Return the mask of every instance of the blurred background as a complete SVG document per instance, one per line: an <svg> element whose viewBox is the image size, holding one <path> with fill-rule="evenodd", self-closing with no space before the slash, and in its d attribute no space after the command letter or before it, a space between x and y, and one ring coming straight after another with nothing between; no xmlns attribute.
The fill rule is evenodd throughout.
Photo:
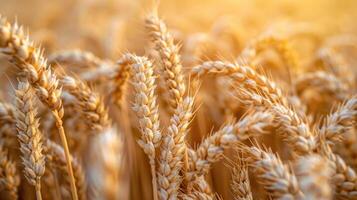
<svg viewBox="0 0 357 200"><path fill-rule="evenodd" d="M28 29L35 40L42 43L46 48L47 53L60 49L75 48L83 48L94 52L101 57L117 58L120 51L127 50L142 51L145 44L139 41L145 35L142 26L144 16L157 2L145 0L21 0L0 0L0 12L11 20L16 19ZM237 42L244 43L264 31L267 27L281 23L306 23L323 33L331 35L339 33L357 34L357 25L354 21L357 16L357 2L353 0L316 0L312 1L306 0L295 1L291 0L277 0L273 1L253 0L160 0L158 9L161 16L178 38L182 37L186 34L202 32L207 32L227 26L231 27L239 36ZM282 29L289 29L288 25Z"/></svg>

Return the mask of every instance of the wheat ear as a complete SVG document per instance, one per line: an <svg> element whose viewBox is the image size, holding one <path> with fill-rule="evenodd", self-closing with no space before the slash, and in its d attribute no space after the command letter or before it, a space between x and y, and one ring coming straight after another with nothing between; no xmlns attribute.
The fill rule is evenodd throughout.
<svg viewBox="0 0 357 200"><path fill-rule="evenodd" d="M323 125L319 130L318 135L318 136L326 142L331 143L329 144L334 143L334 142L340 140L343 135L346 132L353 127L357 114L357 96L353 96L353 97L349 99L343 103L338 107L336 111L327 116Z"/></svg>
<svg viewBox="0 0 357 200"><path fill-rule="evenodd" d="M279 131L283 138L285 140L293 147L294 151L300 155L308 154L314 151L316 147L316 142L314 136L311 131L308 123L306 117L302 118L296 113L294 109L279 101L276 102L269 100L273 98L266 97L266 95L262 95L259 90L255 91L242 88L239 84L237 90L237 97L242 103L248 107L252 106L265 108L272 112L276 116L275 123L278 125Z"/></svg>
<svg viewBox="0 0 357 200"><path fill-rule="evenodd" d="M245 152L247 153L247 160L246 160L250 167L254 168L258 175L259 181L264 187L274 198L281 199L302 199L303 195L299 187L296 177L288 166L283 164L279 157L270 151L265 151L257 147L243 147Z"/></svg>
<svg viewBox="0 0 357 200"><path fill-rule="evenodd" d="M244 88L249 90L258 91L263 94L272 101L279 101L287 104L287 101L282 92L275 82L272 81L262 75L257 73L251 66L238 64L239 63L234 63L219 61L208 61L203 63L192 68L191 73L192 77L202 76L206 74L216 74L228 76L234 81L233 86L239 85Z"/></svg>
<svg viewBox="0 0 357 200"><path fill-rule="evenodd" d="M23 29L15 23L13 26L4 18L0 16L0 52L10 57L10 61L16 65L23 72L25 72L27 78L32 87L36 89L38 98L47 105L51 109L56 121L56 125L58 129L62 144L64 148L67 162L67 169L71 178L72 193L73 199L78 200L75 184L75 180L70 160L70 154L64 129L62 120L64 113L61 97L61 90L58 86L58 81L55 74L52 72L50 67L43 56L43 51L35 46L23 32Z"/></svg>
<svg viewBox="0 0 357 200"><path fill-rule="evenodd" d="M112 92L111 91L112 98L115 104L116 104L120 109L123 103L123 99L125 94L125 89L126 91L127 84L126 84L130 76L130 64L133 62L130 60L121 59L118 63L119 66L113 79L114 81L114 88Z"/></svg>
<svg viewBox="0 0 357 200"><path fill-rule="evenodd" d="M356 173L350 166L346 165L345 161L338 155L334 154L329 146L325 143L324 143L320 146L319 151L319 153L324 156L329 160L329 164L332 170L332 175L331 182L335 187L335 191L338 196L348 198L356 198L357 194L357 175Z"/></svg>
<svg viewBox="0 0 357 200"><path fill-rule="evenodd" d="M306 73L297 78L294 84L294 86L298 95L302 93L307 89L315 88L318 92L321 92L326 93L332 96L332 97L336 97L337 100L341 100L344 99L347 93L347 86L340 80L335 76L331 74L329 74L323 71L319 71L311 73Z"/></svg>
<svg viewBox="0 0 357 200"><path fill-rule="evenodd" d="M199 146L194 154L189 153L191 162L190 163L190 170L186 175L188 180L191 180L195 177L205 175L208 173L211 164L218 161L222 158L224 150L225 149L232 147L232 145L239 141L244 141L250 137L263 134L268 133L267 128L271 126L271 123L273 119L273 115L268 112L255 112L247 115L236 123L232 123L224 126L216 132L204 140Z"/></svg>
<svg viewBox="0 0 357 200"><path fill-rule="evenodd" d="M0 190L4 190L8 193L10 198L15 200L18 199L18 189L20 182L20 177L16 169L16 163L11 160L8 156L8 152L6 151L2 142L1 140L0 145Z"/></svg>
<svg viewBox="0 0 357 200"><path fill-rule="evenodd" d="M194 99L190 97L187 97L181 102L175 110L173 115L170 120L171 124L168 128L168 133L163 137L163 141L160 150L160 154L158 172L158 177L159 193L160 199L176 199L178 194L181 181L179 174L182 167L182 162L186 148L185 137L188 131L190 122L192 118L192 112Z"/></svg>
<svg viewBox="0 0 357 200"><path fill-rule="evenodd" d="M299 154L310 152L315 148L315 141L307 123L305 118L303 118L290 107L287 99L283 95L280 88L275 83L264 76L257 73L251 67L219 61L209 61L195 67L191 71L193 76L197 76L211 73L228 75L233 79L236 90L235 94L241 102L247 106L253 106L271 110L277 117L277 122L280 126L281 132L283 136L294 148Z"/></svg>
<svg viewBox="0 0 357 200"><path fill-rule="evenodd" d="M304 194L304 198L313 200L326 199L332 199L332 195L330 183L330 178L332 174L332 170L328 164L327 160L318 155L310 155L308 156L299 158L299 159L295 165L295 173L299 182L299 187L300 185L301 190Z"/></svg>
<svg viewBox="0 0 357 200"><path fill-rule="evenodd" d="M245 162L241 160L239 164L232 169L232 180L231 187L234 199L235 200L253 200L250 183L248 173L248 168Z"/></svg>
<svg viewBox="0 0 357 200"><path fill-rule="evenodd" d="M168 101L170 106L172 110L176 109L179 103L183 101L184 96L186 88L184 81L184 77L182 73L182 66L180 57L179 52L179 46L175 45L172 37L170 33L169 33L165 24L156 14L152 14L146 18L145 23L147 30L149 31L150 37L155 46L156 51L159 53L164 75L165 80L169 90L169 93L171 97Z"/></svg>
<svg viewBox="0 0 357 200"><path fill-rule="evenodd" d="M24 168L24 173L26 178L31 185L35 186L36 190L36 194L37 200L42 200L41 191L41 178L45 171L45 157L42 153L42 134L39 129L39 121L37 117L36 118L37 112L33 105L33 93L28 82L20 82L16 91L16 101L17 105L16 120L16 125L18 133L18 138L20 145L21 157Z"/></svg>
<svg viewBox="0 0 357 200"><path fill-rule="evenodd" d="M70 76L64 76L61 81L64 87L64 89L69 91L71 95L73 95L77 100L83 114L88 121L87 122L91 128L95 131L100 133L104 129L108 128L111 123L109 119L108 112L107 108L105 108L104 101L100 94L93 91L84 83L78 79Z"/></svg>
<svg viewBox="0 0 357 200"><path fill-rule="evenodd" d="M162 135L160 129L158 106L156 100L157 98L155 94L155 80L153 66L151 62L147 58L143 57L139 57L132 54L125 54L118 63L120 64L125 63L131 66L130 70L132 78L132 82L135 92L134 100L133 105L133 110L135 111L139 121L139 125L141 133L141 138L138 142L145 152L149 158L151 168L154 200L158 200L157 191L156 169L155 158L155 148L159 146L161 142Z"/></svg>

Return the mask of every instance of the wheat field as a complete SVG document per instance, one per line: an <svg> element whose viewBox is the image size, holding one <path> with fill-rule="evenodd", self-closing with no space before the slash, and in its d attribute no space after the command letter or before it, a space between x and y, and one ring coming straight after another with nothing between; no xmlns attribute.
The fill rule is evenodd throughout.
<svg viewBox="0 0 357 200"><path fill-rule="evenodd" d="M0 0L0 199L48 200L143 200L256 200L261 199L308 200L357 199L357 22L357 2L353 0L277 1L251 0L148 0Z"/></svg>

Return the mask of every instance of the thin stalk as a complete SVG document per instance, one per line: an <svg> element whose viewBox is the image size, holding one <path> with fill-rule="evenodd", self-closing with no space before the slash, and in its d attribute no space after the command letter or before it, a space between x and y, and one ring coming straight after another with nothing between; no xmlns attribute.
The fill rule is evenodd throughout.
<svg viewBox="0 0 357 200"><path fill-rule="evenodd" d="M71 191L73 199L74 200L78 200L78 197L75 183L75 179L72 166L70 154L69 150L65 133L62 120L59 116L58 112L57 111L53 111L53 113L56 119L56 123L59 133L62 144L66 158L67 170L69 174L70 179Z"/></svg>

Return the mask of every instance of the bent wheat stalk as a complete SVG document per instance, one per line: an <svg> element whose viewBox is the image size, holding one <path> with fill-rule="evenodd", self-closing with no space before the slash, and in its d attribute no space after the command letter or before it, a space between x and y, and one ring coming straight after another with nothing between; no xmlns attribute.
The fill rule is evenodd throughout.
<svg viewBox="0 0 357 200"><path fill-rule="evenodd" d="M70 154L64 129L62 120L64 113L61 97L61 90L58 84L58 80L43 56L43 51L35 46L24 33L22 28L16 24L12 25L4 18L0 15L0 52L10 57L10 62L14 63L26 76L27 79L31 86L36 89L36 93L40 100L46 104L51 109L56 121L56 125L58 129L61 141L65 152L67 163L67 169L71 178L72 193L73 199L78 200L77 193L75 186L75 180L70 159Z"/></svg>

